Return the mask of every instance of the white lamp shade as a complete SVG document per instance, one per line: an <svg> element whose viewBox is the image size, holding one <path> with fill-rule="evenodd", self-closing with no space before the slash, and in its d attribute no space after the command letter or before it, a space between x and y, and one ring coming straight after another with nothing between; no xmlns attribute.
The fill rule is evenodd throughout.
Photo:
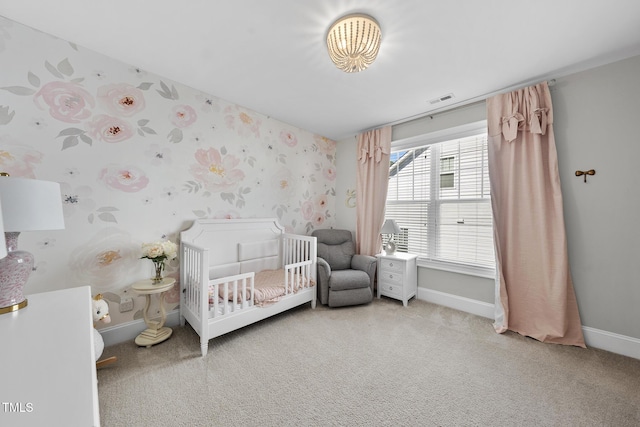
<svg viewBox="0 0 640 427"><path fill-rule="evenodd" d="M1 211L5 232L15 232L62 229L65 227L62 206L60 185L56 182L0 176L0 191Z"/></svg>
<svg viewBox="0 0 640 427"><path fill-rule="evenodd" d="M383 225L382 229L381 230L381 234L396 234L401 232L401 230L395 220L391 219L387 219Z"/></svg>

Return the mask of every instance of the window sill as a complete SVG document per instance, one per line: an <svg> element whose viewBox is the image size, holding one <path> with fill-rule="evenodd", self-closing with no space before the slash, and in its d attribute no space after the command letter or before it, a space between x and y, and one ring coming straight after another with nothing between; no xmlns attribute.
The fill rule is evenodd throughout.
<svg viewBox="0 0 640 427"><path fill-rule="evenodd" d="M430 260L422 258L418 258L417 265L421 267L452 272L462 274L491 279L495 279L495 269L491 269L487 268L451 263Z"/></svg>

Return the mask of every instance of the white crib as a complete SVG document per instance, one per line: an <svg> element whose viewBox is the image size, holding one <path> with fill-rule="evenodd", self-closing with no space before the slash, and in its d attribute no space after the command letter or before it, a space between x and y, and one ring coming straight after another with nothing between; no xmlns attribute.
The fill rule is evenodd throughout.
<svg viewBox="0 0 640 427"><path fill-rule="evenodd" d="M316 237L287 234L276 219L208 219L196 220L190 228L180 233L180 284L181 288L180 323L188 322L200 337L202 356L206 356L209 340L305 303L310 302L313 309L316 304Z"/></svg>

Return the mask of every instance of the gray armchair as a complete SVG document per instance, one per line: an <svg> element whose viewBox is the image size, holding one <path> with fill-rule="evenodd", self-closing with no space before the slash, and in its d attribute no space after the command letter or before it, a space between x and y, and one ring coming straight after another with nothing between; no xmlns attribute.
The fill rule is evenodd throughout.
<svg viewBox="0 0 640 427"><path fill-rule="evenodd" d="M323 229L313 231L312 235L317 238L317 272L318 298L322 304L334 307L363 304L371 302L373 298L373 290L376 267L376 258L372 256L355 254L355 244L350 230Z"/></svg>

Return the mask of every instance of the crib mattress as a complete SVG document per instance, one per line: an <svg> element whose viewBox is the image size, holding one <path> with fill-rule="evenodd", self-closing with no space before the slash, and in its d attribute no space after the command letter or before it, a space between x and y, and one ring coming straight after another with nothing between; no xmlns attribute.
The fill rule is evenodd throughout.
<svg viewBox="0 0 640 427"><path fill-rule="evenodd" d="M255 274L254 279L254 305L261 307L276 303L286 295L284 282L285 274L285 269L278 269L276 270L263 270ZM301 289L308 286L313 286L315 283L307 278L297 274L294 275L293 292L296 293ZM225 297L224 285L220 285L218 292L219 302L223 302ZM233 286L229 283L227 293L229 301L233 301ZM238 284L237 302L241 303L243 299L241 284ZM246 293L246 300L251 300L251 291L247 286ZM210 297L210 306L212 302Z"/></svg>

